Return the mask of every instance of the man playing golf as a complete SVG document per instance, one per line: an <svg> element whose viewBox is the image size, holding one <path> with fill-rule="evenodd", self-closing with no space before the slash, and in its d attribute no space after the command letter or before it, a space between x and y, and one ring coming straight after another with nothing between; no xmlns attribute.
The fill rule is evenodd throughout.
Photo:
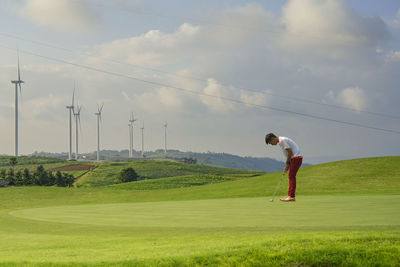
<svg viewBox="0 0 400 267"><path fill-rule="evenodd" d="M265 140L266 144L277 145L278 143L286 157L286 165L282 175L285 175L289 169L289 185L288 196L282 198L279 200L286 202L295 201L296 179L296 174L302 163L303 156L300 150L298 145L291 139L286 137L276 136L272 133L266 134Z"/></svg>

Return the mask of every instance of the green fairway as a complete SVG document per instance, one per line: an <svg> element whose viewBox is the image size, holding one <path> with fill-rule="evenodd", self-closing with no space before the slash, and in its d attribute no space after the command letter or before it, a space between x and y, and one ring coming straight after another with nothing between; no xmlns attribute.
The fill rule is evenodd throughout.
<svg viewBox="0 0 400 267"><path fill-rule="evenodd" d="M400 195L385 195L383 196L325 196L303 197L296 203L269 202L267 198L243 198L208 200L176 201L137 203L124 203L93 205L63 206L29 209L10 212L12 216L33 220L64 223L127 227L187 227L191 228L234 227L275 227L290 228L313 227L317 228L322 227L379 226L400 226Z"/></svg>
<svg viewBox="0 0 400 267"><path fill-rule="evenodd" d="M160 175L165 168L167 174L179 176L107 186L72 188L46 187L33 186L0 188L0 266L64 266L68 265L85 266L400 266L400 157L386 157L338 162L301 168L298 177L296 203L282 203L276 198L274 203L268 202L281 173L263 174L254 174L243 172L233 173L232 169L214 169L206 167L162 163L156 171L150 169L157 167L157 162L143 163L143 171L153 175ZM278 192L278 196L286 195L287 189L287 177ZM107 174L101 177L113 177L112 167L107 167ZM102 169L98 168L91 172L92 176Z"/></svg>

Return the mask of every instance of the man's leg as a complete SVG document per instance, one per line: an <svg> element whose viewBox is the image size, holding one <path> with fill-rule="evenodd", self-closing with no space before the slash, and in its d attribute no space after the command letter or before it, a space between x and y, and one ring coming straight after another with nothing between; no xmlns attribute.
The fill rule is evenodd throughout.
<svg viewBox="0 0 400 267"><path fill-rule="evenodd" d="M289 169L289 189L288 194L289 196L294 198L295 197L296 185L296 175L302 163L302 158L293 158L291 161Z"/></svg>

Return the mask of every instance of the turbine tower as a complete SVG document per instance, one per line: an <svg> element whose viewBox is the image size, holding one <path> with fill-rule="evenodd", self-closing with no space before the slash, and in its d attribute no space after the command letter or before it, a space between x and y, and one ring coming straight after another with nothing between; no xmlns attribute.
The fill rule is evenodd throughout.
<svg viewBox="0 0 400 267"><path fill-rule="evenodd" d="M18 80L12 80L11 83L15 84L15 156L18 156L18 86L21 96L22 96L21 84L25 82L21 80L20 73L19 54L20 53L17 54L18 60Z"/></svg>
<svg viewBox="0 0 400 267"><path fill-rule="evenodd" d="M98 105L98 112L94 114L97 116L97 160L99 163L100 159L100 126L101 118L101 114L104 104L102 104L100 108Z"/></svg>
<svg viewBox="0 0 400 267"><path fill-rule="evenodd" d="M133 130L134 122L138 119L135 119L133 113L131 113L131 116L129 121L130 123L128 124L129 128L130 140L129 157L133 157Z"/></svg>
<svg viewBox="0 0 400 267"><path fill-rule="evenodd" d="M128 154L129 153L128 157L131 158L132 156L132 150L131 152L132 144L132 124L130 123L128 124L129 132L129 150Z"/></svg>
<svg viewBox="0 0 400 267"><path fill-rule="evenodd" d="M69 145L68 160L71 160L72 158L72 116L74 108L74 97L75 89L75 85L74 83L74 88L73 92L72 101L71 105L65 107L69 110Z"/></svg>
<svg viewBox="0 0 400 267"><path fill-rule="evenodd" d="M165 129L165 154L167 154L167 128L168 124L167 121L164 125Z"/></svg>
<svg viewBox="0 0 400 267"><path fill-rule="evenodd" d="M74 114L75 120L75 128L76 132L75 136L76 138L75 142L76 146L75 156L75 160L78 160L79 150L79 134L78 123L80 127L80 116L81 106L77 105L77 112L74 111L73 116Z"/></svg>
<svg viewBox="0 0 400 267"><path fill-rule="evenodd" d="M142 131L142 149L141 154L143 158L144 156L144 123L143 121L143 125L141 129Z"/></svg>

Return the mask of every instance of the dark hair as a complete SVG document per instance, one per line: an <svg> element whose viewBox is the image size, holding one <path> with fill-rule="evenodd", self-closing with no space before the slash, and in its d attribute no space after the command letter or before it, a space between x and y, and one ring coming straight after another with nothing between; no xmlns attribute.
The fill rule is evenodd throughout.
<svg viewBox="0 0 400 267"><path fill-rule="evenodd" d="M272 138L276 138L276 135L272 134L274 133L270 133L265 136L265 140L266 144L269 144L269 142Z"/></svg>

